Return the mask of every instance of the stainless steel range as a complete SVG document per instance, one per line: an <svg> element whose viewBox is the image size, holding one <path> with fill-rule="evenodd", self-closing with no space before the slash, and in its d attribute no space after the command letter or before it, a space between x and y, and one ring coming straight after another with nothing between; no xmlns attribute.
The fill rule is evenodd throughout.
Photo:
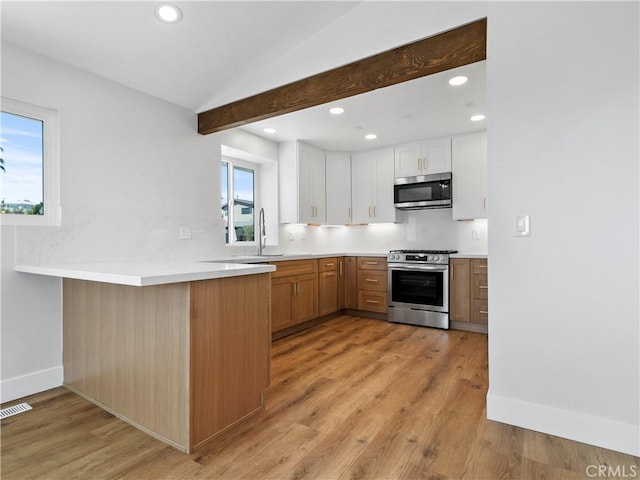
<svg viewBox="0 0 640 480"><path fill-rule="evenodd" d="M388 320L391 322L448 329L449 325L449 255L458 251L452 250L392 250L388 256Z"/></svg>

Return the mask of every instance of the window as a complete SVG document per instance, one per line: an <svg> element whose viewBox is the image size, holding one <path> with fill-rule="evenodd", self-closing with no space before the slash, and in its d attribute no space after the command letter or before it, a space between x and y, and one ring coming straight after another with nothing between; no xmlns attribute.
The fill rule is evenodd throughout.
<svg viewBox="0 0 640 480"><path fill-rule="evenodd" d="M255 225L257 170L257 166L245 161L229 158L223 158L221 169L221 210L225 225L225 243L230 244L235 244L255 241Z"/></svg>
<svg viewBox="0 0 640 480"><path fill-rule="evenodd" d="M57 113L49 109L2 97L0 115L0 223L16 225L58 225L60 221L58 145L58 136Z"/></svg>

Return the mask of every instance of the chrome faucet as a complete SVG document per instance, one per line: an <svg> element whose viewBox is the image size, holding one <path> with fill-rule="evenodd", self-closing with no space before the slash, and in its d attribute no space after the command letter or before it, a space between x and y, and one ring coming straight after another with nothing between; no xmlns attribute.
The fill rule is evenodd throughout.
<svg viewBox="0 0 640 480"><path fill-rule="evenodd" d="M264 210L262 207L259 212L258 227L258 250L257 255L261 256L263 253L263 249L266 245L266 236L265 217Z"/></svg>

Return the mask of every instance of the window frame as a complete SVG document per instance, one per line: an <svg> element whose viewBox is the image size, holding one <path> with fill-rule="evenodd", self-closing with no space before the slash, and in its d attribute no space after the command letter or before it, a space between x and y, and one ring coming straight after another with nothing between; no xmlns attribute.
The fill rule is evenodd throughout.
<svg viewBox="0 0 640 480"><path fill-rule="evenodd" d="M228 221L228 226L232 226L234 213L233 195L234 193L233 184L234 174L233 176L234 167L238 167L245 170L249 170L253 172L253 194L254 198L253 215L253 222L254 240L248 241L239 241L235 239L235 234L231 236L231 232L229 229L229 241L225 242L225 246L253 246L257 245L257 225L258 221L257 214L260 208L259 203L259 186L260 164L249 161L223 155L221 160L220 169L225 162L227 165L227 199L228 205L227 209ZM220 196L222 199L222 191Z"/></svg>
<svg viewBox="0 0 640 480"><path fill-rule="evenodd" d="M37 120L43 122L43 193L44 215L0 214L0 225L35 226L61 226L60 177L59 124L58 111L3 96L0 99L0 110L12 114Z"/></svg>

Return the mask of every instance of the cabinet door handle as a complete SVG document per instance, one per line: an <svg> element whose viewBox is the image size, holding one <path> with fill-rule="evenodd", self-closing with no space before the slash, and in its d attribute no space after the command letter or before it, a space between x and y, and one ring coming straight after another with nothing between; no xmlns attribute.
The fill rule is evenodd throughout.
<svg viewBox="0 0 640 480"><path fill-rule="evenodd" d="M368 213L368 217L370 218L372 217L371 212L371 206L369 206Z"/></svg>
<svg viewBox="0 0 640 480"><path fill-rule="evenodd" d="M373 206L373 216L376 217L377 215L377 207L375 206Z"/></svg>
<svg viewBox="0 0 640 480"><path fill-rule="evenodd" d="M294 296L297 296L298 292L298 283L296 282L295 281L293 285L294 289Z"/></svg>
<svg viewBox="0 0 640 480"><path fill-rule="evenodd" d="M341 261L339 261L339 273L341 277L343 274L343 262Z"/></svg>
<svg viewBox="0 0 640 480"><path fill-rule="evenodd" d="M452 264L451 267L451 281L454 281L455 279L455 264Z"/></svg>
<svg viewBox="0 0 640 480"><path fill-rule="evenodd" d="M350 206L348 209L348 218L350 219L352 218L352 214Z"/></svg>

